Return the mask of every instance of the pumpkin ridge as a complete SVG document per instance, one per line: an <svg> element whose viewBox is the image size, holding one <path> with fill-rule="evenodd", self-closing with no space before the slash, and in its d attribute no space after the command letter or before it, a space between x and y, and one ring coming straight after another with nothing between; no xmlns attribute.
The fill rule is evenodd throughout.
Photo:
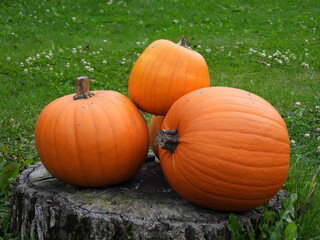
<svg viewBox="0 0 320 240"><path fill-rule="evenodd" d="M172 73L169 77L168 75L168 81L169 85L166 89L170 89L174 88L171 86L175 86L176 90L180 92L182 90L179 86L180 83L181 85L181 78L180 74L176 71L172 71ZM176 59L173 65L174 67L175 65L178 69L180 67L179 64L185 55L185 51L179 51L175 57ZM168 91L168 95L169 94L167 98L166 97L164 102L165 102L164 106L167 106L171 104L167 104L175 97L171 95L173 95L176 93L173 91ZM189 56L188 59L190 63L191 60ZM186 83L185 79L182 79L184 83ZM188 57L189 55L189 51L187 51L188 53ZM174 100L174 101L175 102L177 99ZM183 93L182 95L184 95Z"/></svg>
<svg viewBox="0 0 320 240"><path fill-rule="evenodd" d="M210 195L214 196L218 196L224 199L227 199L241 201L245 201L243 202L250 201L254 202L257 201L262 201L266 199L270 199L274 194L271 194L269 198L269 196L265 198L255 198L257 199L252 198L248 199L244 199L243 197L240 198L227 196L217 193L210 192L202 188L198 188L193 182L194 181L189 181L190 177L187 177L189 176L193 176L185 167L184 171L182 171L179 169L183 166L179 165L177 165L179 170L180 174L184 180L184 183L189 185L190 186L196 191L204 193ZM216 180L223 183L229 183L222 180L213 178ZM243 187L243 185L232 183L231 185ZM189 174L186 176L182 173ZM252 188L257 188L254 186L252 186ZM189 192L189 190L185 191L188 192ZM248 187L250 186L246 186L244 187ZM277 184L278 186L280 185L278 184Z"/></svg>
<svg viewBox="0 0 320 240"><path fill-rule="evenodd" d="M97 157L98 155L98 162L100 166L99 171L100 169L100 176L104 176L103 177L107 174L104 173L104 169L101 157L102 156L101 152L101 142L96 139L95 142L96 147L97 145L98 152ZM90 107L90 115L92 120L92 124L94 125L95 132L98 132L97 123L94 118L93 113L94 113ZM95 104L95 107L99 108L101 112L102 111L103 111L101 106L99 105L101 104Z"/></svg>
<svg viewBox="0 0 320 240"><path fill-rule="evenodd" d="M213 179L217 182L224 183L224 185L234 186L238 187L242 187L252 189L256 189L265 191L267 189L272 190L277 186L281 185L282 187L282 184L277 183L273 184L263 185L261 184L249 185L249 183L242 183L242 184L238 182L238 183L233 182L213 176L209 175L206 171L200 169L189 163L194 169L196 172L197 170L197 174L208 177L211 179ZM214 171L213 167L209 170ZM187 171L186 169L185 171Z"/></svg>
<svg viewBox="0 0 320 240"><path fill-rule="evenodd" d="M270 184L262 185L261 184L257 185L246 185L249 183L244 183L242 184L238 182L239 183L232 182L234 181L223 180L217 177L212 176L208 174L208 173L204 171L199 169L194 163L194 161L188 161L188 160L184 163L186 164L193 167L195 170L210 178L214 179L221 182L227 183L234 186L250 187L251 188L259 187L263 188L268 187L277 186L280 184L278 183L274 184ZM217 171L212 167L211 166L210 171L218 172L219 174L219 171ZM176 163L178 164L176 165L183 167L183 164ZM184 155L181 150L179 153L180 155ZM233 162L229 162L227 163L233 164ZM198 166L202 167L201 165ZM283 166L280 167L283 168ZM184 170L187 171L187 169Z"/></svg>
<svg viewBox="0 0 320 240"><path fill-rule="evenodd" d="M239 110L239 104L235 102L236 103L226 103L223 102L219 103L215 103L214 108L221 106L228 106L232 108L227 110L225 109L223 110L213 111L212 114L227 112L231 112L245 114L251 115L256 118L256 117L265 119L277 124L283 128L287 129L283 121L279 122L277 121L268 114L263 115L265 116L260 116L253 112L247 111L243 111ZM211 102L215 100L211 98L204 98L200 101L197 101L197 105L198 104L206 103L206 101ZM212 108L212 106L207 107L209 108L204 109L200 109L196 108L199 112L206 111L207 111L207 109L211 110ZM245 108L246 109L250 110L251 108L250 106L242 105L241 104L241 109ZM186 105L187 107L185 108L192 107L190 108L195 108L196 106L195 107L192 103L191 106ZM193 116L193 120L191 121L196 122L197 120ZM233 106L237 108L238 109L232 109ZM261 104L262 107L266 105L265 104ZM200 119L202 118L200 117L199 117Z"/></svg>
<svg viewBox="0 0 320 240"><path fill-rule="evenodd" d="M153 66L158 62L153 60L156 59L163 54L163 49L168 49L167 45L163 45L161 44L158 46L162 46L161 51L158 51L156 55L154 57L153 54L150 58L149 52L143 52L134 65L130 74L129 78L129 85L128 87L129 91L129 95L131 95L131 98L134 99L136 94L141 95L139 94L143 93L143 98L144 98L142 102L149 101L149 99L146 99L147 92L146 89L147 89L149 84L148 83L144 84L144 89L141 89L141 84L138 85L141 90L135 87L133 91L133 93L130 86L132 83L130 85L130 82L135 81L136 81L137 78L140 83L142 81L139 79L143 79L148 78L148 76L153 73L151 71L147 72L148 74L146 77L146 70L149 69L149 66ZM143 70L137 69L137 66L140 68L141 62L145 64L143 68ZM139 103L138 103L133 100L137 105L137 106L141 107ZM138 61L139 65L137 65L136 65ZM137 75L141 77L139 77L135 76ZM166 55L163 57L166 57L167 53ZM170 47L172 47L171 44Z"/></svg>
<svg viewBox="0 0 320 240"><path fill-rule="evenodd" d="M185 75L184 79L185 79L183 86L183 92L184 92L188 91L186 90L187 88L188 78L190 75L190 70L188 70L191 62L191 51L188 51L188 62L186 66L187 71L185 71Z"/></svg>
<svg viewBox="0 0 320 240"><path fill-rule="evenodd" d="M109 123L112 123L112 120L110 115L109 117L108 110L106 110L103 106L102 109L106 118L106 126L107 124L113 126ZM106 97L104 98L105 99L103 100L108 102L114 106L114 108L118 110L118 109L114 102L110 99ZM116 135L115 130L112 126L111 129L112 133L108 135L114 136ZM114 149L111 150L117 152L119 151L117 145L118 144L114 144ZM117 174L117 176L115 178L119 176ZM108 124L107 122L108 120ZM114 181L113 179L112 181ZM118 112L119 114L119 111ZM115 170L116 172L116 169Z"/></svg>
<svg viewBox="0 0 320 240"><path fill-rule="evenodd" d="M74 128L74 137L76 144L75 142L76 148L75 146L76 156L74 156L77 160L78 161L78 165L81 171L82 179L86 184L89 182L87 176L86 178L85 170L83 167L81 159L81 155L79 154L80 152L80 148L78 142L78 132L76 128ZM83 101L87 101L85 100L78 100L80 101L75 101L76 107L74 108L73 119L74 117L74 121L76 124L77 116L77 112L79 108L82 108L79 106L83 104Z"/></svg>
<svg viewBox="0 0 320 240"><path fill-rule="evenodd" d="M160 80L162 82L165 80L165 82L170 84L171 86L171 82L167 78L165 79L159 75L160 72L163 67L163 64L168 57L171 53L172 50L174 50L175 45L170 45L165 48L166 52L166 53L161 60L156 58L155 56L153 59L153 64L150 66L152 67L156 64L157 64L158 61L162 63L161 64L159 64L158 72L157 70L156 72L154 83L153 85L149 84L151 83L145 84L144 98L148 101L150 101L150 99L147 99L148 92L148 88L154 89L153 93L155 97L152 99L151 98L151 101L155 101L153 99L157 99L159 97L158 90L159 90L158 88L154 88L155 83ZM170 89L167 85L166 89ZM148 68L148 64L145 68L146 69ZM154 59L157 59L157 61L154 61ZM150 74L152 73L150 70L149 74ZM147 78L149 78L149 75L148 76ZM162 53L161 51L160 53Z"/></svg>
<svg viewBox="0 0 320 240"><path fill-rule="evenodd" d="M239 134L245 136L253 136L262 139L268 139L279 143L280 144L288 145L288 141L286 140L282 140L275 138L271 136L266 136L266 135L253 132L249 132L238 130L236 131L232 129L224 129L220 130L214 129L195 129L197 130L193 130L193 132L201 133L202 132L213 132L212 137L213 137L219 134L216 133L222 134L225 133L234 133ZM260 152L269 152L267 151L251 150L249 151ZM188 129L189 135L191 135L191 130ZM206 144L206 142L205 142L199 142L197 143ZM184 137L180 138L182 139L186 138L184 134ZM215 144L213 144L219 146L221 145ZM242 149L245 150L247 149ZM182 140L181 142L183 142ZM231 146L230 148L232 148Z"/></svg>
<svg viewBox="0 0 320 240"><path fill-rule="evenodd" d="M219 156L218 158L216 155L215 159L216 158L227 163L233 164L239 166L249 168L281 168L286 166L287 168L288 164L287 163L285 164L263 166L255 165L254 166L252 165L241 164L241 163L231 161L228 159L223 158ZM280 153L275 153L271 155L278 155L276 156L283 155L287 155L287 153L282 152ZM192 149L190 150L194 150L194 148L186 147L188 146L184 145L181 147ZM244 149L235 148L238 150L243 151L247 151ZM216 145L218 147L223 148L225 147L221 145ZM197 153L200 154L206 155L205 153L201 152ZM262 153L269 153L269 151L266 151ZM204 143L200 143L198 144L205 145ZM212 147L210 144L208 147ZM248 150L248 152L253 152L249 150ZM229 148L230 147L226 147L224 148ZM195 144L197 143L193 143L191 144ZM183 142L180 143L183 144ZM258 152L257 150L256 152ZM260 150L259 152L261 152ZM288 161L289 163L289 160Z"/></svg>
<svg viewBox="0 0 320 240"><path fill-rule="evenodd" d="M58 100L58 103L62 103L56 106L56 104L53 106L55 106L55 111L57 111L56 109L59 109L59 114L56 115L56 118L54 123L52 127L53 129L53 134L50 134L50 136L53 136L53 142L57 142L57 140L59 137L56 132L57 130L56 126L59 119L63 116L65 115L63 113L70 105L65 104L64 99L65 98L62 98ZM59 164L57 164L62 172L66 172L65 171L63 167L63 164L57 154L59 152L56 144L53 144L53 148L55 153L54 155L58 158L54 160ZM46 130L42 130L44 133L48 131ZM49 117L50 119L50 116Z"/></svg>
<svg viewBox="0 0 320 240"><path fill-rule="evenodd" d="M126 163L131 165L130 166L126 174L126 178L128 179L129 172L130 174L132 170L133 172L133 168L134 166L133 161L130 161ZM121 109L120 111L119 109L118 114L121 114L122 118L120 119L126 119L126 116L124 116L124 113ZM128 141L130 142L133 142L137 140L135 137L134 139L131 133L129 134L128 135L132 141ZM132 128L131 127L128 123L128 121L123 121L127 128L128 129ZM117 107L115 102L110 100L110 103L114 105L114 107L118 110L119 108ZM129 152L133 152L132 144L125 144L127 148L128 147L130 146L131 151ZM132 115L132 112L130 107L130 115Z"/></svg>

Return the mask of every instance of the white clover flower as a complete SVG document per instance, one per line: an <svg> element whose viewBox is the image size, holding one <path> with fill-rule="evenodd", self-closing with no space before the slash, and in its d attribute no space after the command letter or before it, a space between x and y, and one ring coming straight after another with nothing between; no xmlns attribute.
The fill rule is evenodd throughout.
<svg viewBox="0 0 320 240"><path fill-rule="evenodd" d="M75 21L76 21L76 17L72 17L72 20Z"/></svg>
<svg viewBox="0 0 320 240"><path fill-rule="evenodd" d="M20 67L24 67L24 63L20 63Z"/></svg>
<svg viewBox="0 0 320 240"><path fill-rule="evenodd" d="M84 68L87 70L91 69L90 68L90 66L85 66Z"/></svg>
<svg viewBox="0 0 320 240"><path fill-rule="evenodd" d="M301 105L301 103L297 101L296 103L295 101L295 106L298 107L302 106Z"/></svg>
<svg viewBox="0 0 320 240"><path fill-rule="evenodd" d="M309 133L305 133L304 136L305 138L309 138L310 136L310 134Z"/></svg>
<svg viewBox="0 0 320 240"><path fill-rule="evenodd" d="M283 63L281 59L278 59L278 63L281 64Z"/></svg>
<svg viewBox="0 0 320 240"><path fill-rule="evenodd" d="M274 58L270 55L268 57L268 59L272 60L270 59Z"/></svg>
<svg viewBox="0 0 320 240"><path fill-rule="evenodd" d="M9 61L11 60L11 57L7 57L6 60Z"/></svg>
<svg viewBox="0 0 320 240"><path fill-rule="evenodd" d="M72 48L72 52L73 54L77 53L77 49L76 48Z"/></svg>
<svg viewBox="0 0 320 240"><path fill-rule="evenodd" d="M51 59L51 56L49 55L44 56L48 59Z"/></svg>
<svg viewBox="0 0 320 240"><path fill-rule="evenodd" d="M107 61L105 60L102 61L103 64L107 64Z"/></svg>
<svg viewBox="0 0 320 240"><path fill-rule="evenodd" d="M320 146L317 147L317 152L320 152Z"/></svg>
<svg viewBox="0 0 320 240"><path fill-rule="evenodd" d="M59 53L63 53L63 49L59 49L58 51Z"/></svg>
<svg viewBox="0 0 320 240"><path fill-rule="evenodd" d="M268 63L265 65L268 67L272 66Z"/></svg>
<svg viewBox="0 0 320 240"><path fill-rule="evenodd" d="M303 42L307 44L308 43L310 42L308 41L307 39Z"/></svg>
<svg viewBox="0 0 320 240"><path fill-rule="evenodd" d="M65 67L70 68L70 63L66 63Z"/></svg>
<svg viewBox="0 0 320 240"><path fill-rule="evenodd" d="M207 49L209 48L205 49L206 54L207 53L210 53L211 51L211 49Z"/></svg>
<svg viewBox="0 0 320 240"><path fill-rule="evenodd" d="M88 70L89 72L93 72L95 70L93 68L89 68Z"/></svg>
<svg viewBox="0 0 320 240"><path fill-rule="evenodd" d="M79 45L80 46L77 46L78 49L82 49L83 47Z"/></svg>
<svg viewBox="0 0 320 240"><path fill-rule="evenodd" d="M266 52L265 54L264 52L259 55L262 57L266 57Z"/></svg>
<svg viewBox="0 0 320 240"><path fill-rule="evenodd" d="M106 43L109 41L105 39L104 38L103 42Z"/></svg>
<svg viewBox="0 0 320 240"><path fill-rule="evenodd" d="M301 66L305 68L309 68L309 64L303 62L302 64L301 62Z"/></svg>
<svg viewBox="0 0 320 240"><path fill-rule="evenodd" d="M28 69L24 69L24 73L28 73L29 72Z"/></svg>
<svg viewBox="0 0 320 240"><path fill-rule="evenodd" d="M290 142L291 144L295 144L297 142L295 140L291 140Z"/></svg>
<svg viewBox="0 0 320 240"><path fill-rule="evenodd" d="M307 53L305 53L305 56L308 57L310 55Z"/></svg>
<svg viewBox="0 0 320 240"><path fill-rule="evenodd" d="M51 67L48 69L51 71L53 71L53 68Z"/></svg>
<svg viewBox="0 0 320 240"><path fill-rule="evenodd" d="M37 53L36 56L37 60L38 59L42 56L41 55Z"/></svg>

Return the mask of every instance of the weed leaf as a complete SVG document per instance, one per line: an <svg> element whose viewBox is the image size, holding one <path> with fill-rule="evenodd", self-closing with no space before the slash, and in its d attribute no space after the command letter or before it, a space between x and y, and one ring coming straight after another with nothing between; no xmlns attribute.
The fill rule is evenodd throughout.
<svg viewBox="0 0 320 240"><path fill-rule="evenodd" d="M297 224L296 226L295 222L289 222L286 227L285 230L285 239L288 240L294 240L296 238L297 232Z"/></svg>

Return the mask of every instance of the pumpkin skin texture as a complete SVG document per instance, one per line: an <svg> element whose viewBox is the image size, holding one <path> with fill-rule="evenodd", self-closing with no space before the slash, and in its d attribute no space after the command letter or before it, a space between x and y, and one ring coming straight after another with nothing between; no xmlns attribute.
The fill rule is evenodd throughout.
<svg viewBox="0 0 320 240"><path fill-rule="evenodd" d="M160 130L161 130L162 123L164 118L165 117L160 115L158 116L152 115L148 126L149 136L150 146L153 152L157 158L159 158L158 151L158 146L156 142L156 133Z"/></svg>
<svg viewBox="0 0 320 240"><path fill-rule="evenodd" d="M183 39L177 44L167 40L162 39L153 42L144 50L135 63L130 74L128 85L128 91L130 96L139 109L155 115L165 115L173 103L182 96L197 89L210 86L210 79L207 65L205 59L197 52L187 48Z"/></svg>
<svg viewBox="0 0 320 240"><path fill-rule="evenodd" d="M74 185L86 187L90 186L95 187L104 186L119 183L125 181L133 176L139 169L146 158L149 144L147 125L140 112L130 99L120 93L113 91L93 91L94 95L86 99L73 100L74 93L57 99L50 103L43 109L38 118L35 131L36 145L39 156L43 164L50 174L64 182Z"/></svg>
<svg viewBox="0 0 320 240"><path fill-rule="evenodd" d="M182 97L174 103L163 121L162 128L175 135L172 130L177 130L178 143L172 144L172 136L168 136L171 140L169 144L177 146L171 151L159 148L160 163L167 180L176 192L184 198L192 203L213 209L227 211L242 211L251 209L266 203L278 192L285 182L289 170L290 150L290 144L286 124L275 108L261 97L239 89L224 87L211 87L197 90ZM156 136L160 147L164 145L165 138L161 139L160 132Z"/></svg>

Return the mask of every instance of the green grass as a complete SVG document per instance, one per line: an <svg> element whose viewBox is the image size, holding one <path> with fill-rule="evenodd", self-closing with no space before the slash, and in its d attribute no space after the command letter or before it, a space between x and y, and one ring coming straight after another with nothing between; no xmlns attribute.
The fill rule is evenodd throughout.
<svg viewBox="0 0 320 240"><path fill-rule="evenodd" d="M0 5L0 88L1 94L0 109L0 239L8 239L16 237L8 232L8 224L10 216L9 202L13 183L16 176L29 165L38 160L34 142L34 127L39 112L51 101L61 96L75 92L75 77L85 75L97 80L91 83L91 89L111 89L127 94L127 82L132 66L145 47L155 40L163 38L178 42L181 36L185 36L190 47L202 54L208 63L212 85L227 86L241 88L254 93L264 98L276 107L287 123L292 144L291 155L291 167L288 179L284 187L292 195L297 194L297 200L288 203L283 213L269 213L266 209L266 217L255 234L255 239L279 239L291 236L301 239L320 239L319 173L320 157L320 78L319 74L320 66L319 52L320 46L320 6L318 0L302 1L261 1L230 1L148 1L144 0L124 1L75 1L57 0L13 1L1 0ZM286 226L293 221L297 227L297 231L292 235L285 235Z"/></svg>

